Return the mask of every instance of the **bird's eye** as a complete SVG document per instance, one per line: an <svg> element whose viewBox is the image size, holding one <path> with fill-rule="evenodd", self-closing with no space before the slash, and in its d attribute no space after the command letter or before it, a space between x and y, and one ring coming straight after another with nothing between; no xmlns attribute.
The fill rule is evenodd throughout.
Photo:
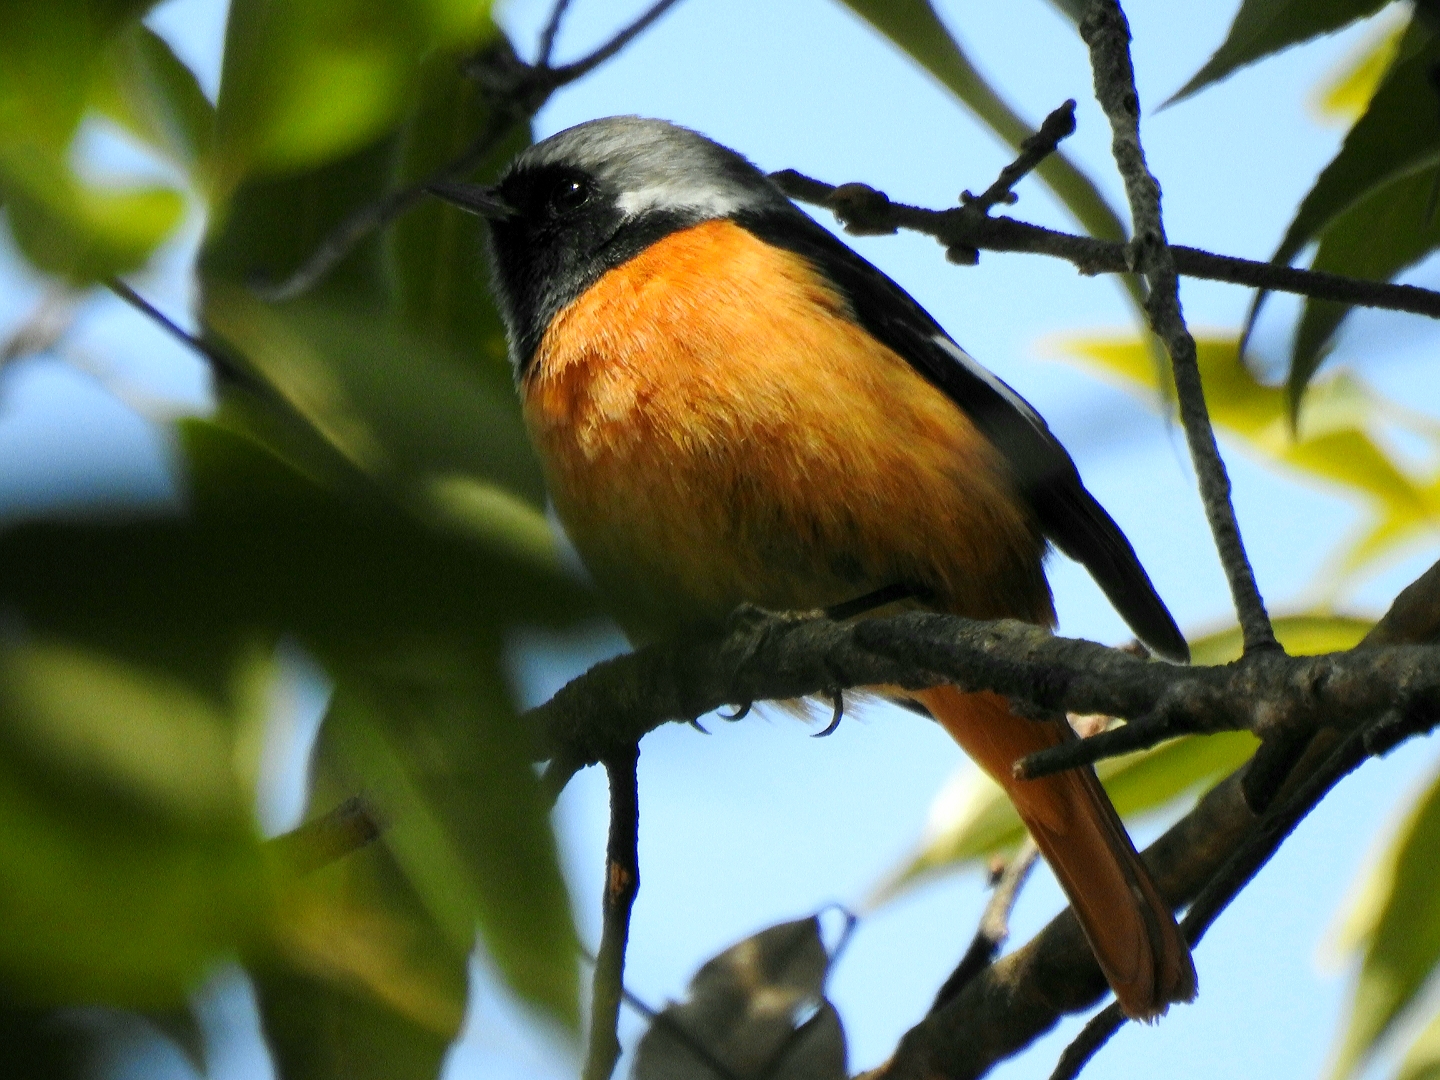
<svg viewBox="0 0 1440 1080"><path fill-rule="evenodd" d="M547 201L549 210L555 214L567 213L581 207L588 199L591 192L589 183L583 179L572 177L567 177L558 181L550 191Z"/></svg>

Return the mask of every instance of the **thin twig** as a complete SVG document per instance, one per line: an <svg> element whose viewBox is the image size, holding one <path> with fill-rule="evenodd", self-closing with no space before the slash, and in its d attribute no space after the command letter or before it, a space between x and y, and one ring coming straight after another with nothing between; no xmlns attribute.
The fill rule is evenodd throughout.
<svg viewBox="0 0 1440 1080"><path fill-rule="evenodd" d="M1050 113L1037 131L1022 142L1019 155L1014 161L1002 169L996 180L979 196L973 196L967 191L961 193L961 205L986 215L997 204L1013 204L1016 200L1013 187L1058 148L1059 143L1074 133L1076 126L1075 116L1076 100L1070 99Z"/></svg>
<svg viewBox="0 0 1440 1080"><path fill-rule="evenodd" d="M1028 837L1005 865L996 879L993 893L986 907L974 938L960 962L938 991L930 1011L935 1012L955 997L968 983L994 960L1009 935L1009 920L1020 891L1036 863L1039 851L1032 838Z"/></svg>
<svg viewBox="0 0 1440 1080"><path fill-rule="evenodd" d="M659 0L605 43L579 60L550 70L555 80L555 88L568 84L588 74L597 67L609 60L672 8L680 0Z"/></svg>
<svg viewBox="0 0 1440 1080"><path fill-rule="evenodd" d="M1172 364L1180 413L1207 518L1228 580L1247 652L1279 649L1241 537L1230 494L1230 482L1213 433L1198 365L1195 342L1184 320L1179 299L1177 270L1164 232L1159 185L1147 167L1139 132L1140 109L1129 48L1129 27L1118 0L1092 0L1079 29L1090 51L1096 97L1109 119L1113 134L1111 151L1124 181L1133 221L1132 245L1134 268L1145 276L1149 289L1145 307L1155 334L1164 342Z"/></svg>
<svg viewBox="0 0 1440 1080"><path fill-rule="evenodd" d="M967 214L965 207L936 210L893 201L885 193L860 183L832 185L789 169L769 175L790 198L831 209L852 234L883 235L902 229L928 235L940 242L955 261L969 264L974 259L956 258L955 252L978 251L1045 255L1070 262L1086 275L1133 272L1127 244L1056 231L1012 218ZM1416 286L1373 281L1217 254L1173 243L1170 247L1177 271L1184 276L1295 294L1359 306L1440 318L1440 293Z"/></svg>
<svg viewBox="0 0 1440 1080"><path fill-rule="evenodd" d="M457 179L476 169L519 124L527 124L555 91L581 78L609 60L670 9L679 0L660 0L591 53L574 62L558 67L548 66L548 51L542 38L542 62L531 66L518 59L505 41L475 58L467 68L492 96L491 113L484 129L463 152L422 179L362 206L324 238L307 260L280 283L253 285L257 294L272 302L291 299L309 291L363 239L385 226L418 202L433 183ZM560 3L551 18L562 16L566 4Z"/></svg>
<svg viewBox="0 0 1440 1080"><path fill-rule="evenodd" d="M555 0L551 13L539 39L535 66L541 68L548 67L552 56L556 39L560 26L571 0Z"/></svg>
<svg viewBox="0 0 1440 1080"><path fill-rule="evenodd" d="M602 936L594 970L589 1048L583 1075L584 1080L609 1080L621 1052L617 1029L619 1013L624 996L624 969L631 914L639 886L638 845L638 792L637 769L638 743L604 761L610 788L610 821L607 847Z"/></svg>
<svg viewBox="0 0 1440 1080"><path fill-rule="evenodd" d="M235 384L253 388L257 383L243 366L224 351L202 337L190 333L167 316L121 279L113 277L106 280L105 285L115 295L167 332L173 338L207 360L217 379Z"/></svg>

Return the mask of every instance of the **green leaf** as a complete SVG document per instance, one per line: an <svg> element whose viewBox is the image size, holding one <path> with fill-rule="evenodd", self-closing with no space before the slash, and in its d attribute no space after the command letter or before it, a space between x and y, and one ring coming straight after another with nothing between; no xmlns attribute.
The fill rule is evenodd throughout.
<svg viewBox="0 0 1440 1080"><path fill-rule="evenodd" d="M1440 246L1440 220L1435 213L1435 204L1440 194L1440 169L1432 166L1372 189L1362 199L1331 220L1323 232L1311 269L1373 280L1387 281ZM1351 307L1335 301L1307 299L1295 334L1286 384L1292 410L1297 413L1307 386L1329 352L1335 333Z"/></svg>
<svg viewBox="0 0 1440 1080"><path fill-rule="evenodd" d="M468 951L454 946L439 932L384 844L373 844L292 882L278 913L275 934L268 950L248 959L267 1040L281 1080L426 1080L438 1076L443 1057L461 1027L465 1003ZM312 804L331 806L354 790L339 774L334 738L324 730L314 750L315 788Z"/></svg>
<svg viewBox="0 0 1440 1080"><path fill-rule="evenodd" d="M231 722L174 680L83 649L53 643L0 649L0 981L37 1003L97 1003L150 1008L180 1006L216 957L241 951L264 934L271 909L272 876L249 821L248 807L232 768Z"/></svg>
<svg viewBox="0 0 1440 1080"><path fill-rule="evenodd" d="M1337 31L1359 19L1368 17L1386 5L1389 0L1244 0L1223 43L1199 71L1165 103L1173 104L1228 76L1239 68L1312 38Z"/></svg>
<svg viewBox="0 0 1440 1080"><path fill-rule="evenodd" d="M967 767L943 788L932 807L931 822L919 848L873 892L866 909L879 907L938 874L959 871L998 852L1014 848L1025 836L1025 827L1001 787L976 768ZM1252 755L1259 742L1246 731L1205 737L1187 737L1099 763L1096 771L1121 817L1135 816L1161 807L1229 774Z"/></svg>
<svg viewBox="0 0 1440 1080"><path fill-rule="evenodd" d="M842 0L845 4L897 45L954 94L1007 144L1015 148L1035 132L984 79L945 27L928 0ZM1121 220L1089 178L1059 151L1044 159L1035 171L1081 225L1093 236L1115 240L1125 240L1126 230Z"/></svg>
<svg viewBox="0 0 1440 1080"><path fill-rule="evenodd" d="M1415 1040L1405 1054L1396 1073L1396 1080L1440 1080L1440 1015L1436 1015Z"/></svg>
<svg viewBox="0 0 1440 1080"><path fill-rule="evenodd" d="M1397 55L1409 19L1404 18L1383 17L1377 20L1366 40L1317 91L1313 104L1320 116L1328 120L1341 120L1351 125L1362 116ZM1389 10L1396 14L1404 12L1404 8L1396 7Z"/></svg>
<svg viewBox="0 0 1440 1080"><path fill-rule="evenodd" d="M208 324L244 354L258 375L356 469L408 493L438 477L462 478L508 491L529 502L537 520L543 503L543 479L527 437L507 367L469 363L415 336L381 314L359 306L300 301L277 308L260 303L246 290L214 283L207 294L205 312Z"/></svg>
<svg viewBox="0 0 1440 1080"><path fill-rule="evenodd" d="M1211 418L1222 433L1240 438L1247 448L1269 460L1285 464L1313 478L1340 486L1370 501L1378 512L1426 513L1427 498L1420 485L1397 466L1369 432L1384 419L1379 401L1361 384L1343 373L1313 386L1298 436L1291 427L1289 399L1285 390L1261 383L1240 358L1235 338L1202 337L1197 340L1198 361ZM1129 335L1110 337L1069 337L1057 342L1063 354L1081 357L1095 370L1147 390L1147 400L1174 399L1168 370L1162 383L1144 343Z"/></svg>
<svg viewBox="0 0 1440 1080"><path fill-rule="evenodd" d="M56 158L47 157L35 147L0 147L0 200L5 206L13 236L22 252L39 270L68 279L73 285L85 284L140 267L178 225L183 209L183 197L171 189L154 187L131 190L117 190L82 184Z"/></svg>
<svg viewBox="0 0 1440 1080"><path fill-rule="evenodd" d="M1349 650L1359 643L1373 625L1372 620L1342 615L1319 614L1282 616L1272 619L1277 638L1291 655L1315 655ZM1238 625L1191 641L1192 664L1206 666L1225 664L1238 659L1243 652L1243 638Z"/></svg>
<svg viewBox="0 0 1440 1080"><path fill-rule="evenodd" d="M477 48L494 32L485 0L414 0L378 5L359 0L298 0L280 5L261 0L235 0L230 7L218 108L216 186L222 201L246 175L300 170L350 154L375 140L398 121L412 96L421 60L433 50L452 53Z"/></svg>
<svg viewBox="0 0 1440 1080"><path fill-rule="evenodd" d="M1340 149L1303 200L1271 260L1287 264L1336 217L1381 186L1435 163L1440 157L1440 112L1428 73L1440 60L1440 39L1421 19L1413 20L1403 39L1395 62L1361 118L1352 127Z"/></svg>
<svg viewBox="0 0 1440 1080"><path fill-rule="evenodd" d="M520 994L573 1028L579 1021L576 940L544 803L530 764L530 743L505 689L497 646L490 666L430 649L392 656L385 664L340 671L327 727L358 787L377 800L390 827L382 838L436 924L457 949L468 949L478 925L484 946L510 984Z"/></svg>
<svg viewBox="0 0 1440 1080"><path fill-rule="evenodd" d="M1415 805L1371 879L1359 904L1365 953L1346 1030L1331 1076L1337 1079L1349 1076L1368 1059L1374 1048L1413 1001L1440 959L1440 831L1440 780L1435 781Z"/></svg>
<svg viewBox="0 0 1440 1080"><path fill-rule="evenodd" d="M202 175L213 144L214 110L190 69L174 55L167 42L142 24L137 23L117 34L104 50L91 87L91 106L117 123L192 176Z"/></svg>
<svg viewBox="0 0 1440 1080"><path fill-rule="evenodd" d="M68 157L107 38L141 5L88 5L77 0L19 0L6 9L5 33L0 36L0 197L19 248L36 267L81 285L141 265L178 223L183 204L178 193L164 188L114 189L84 183L70 168Z"/></svg>
<svg viewBox="0 0 1440 1080"><path fill-rule="evenodd" d="M390 232L389 255L394 277L396 308L405 325L461 357L492 385L514 398L504 327L488 287L489 277L483 254L484 227L480 219L440 200L429 197L398 220ZM416 106L402 131L397 148L395 185L401 187L416 183L463 154L492 121L486 97L474 79L466 77L449 58L440 57L426 63ZM483 183L494 180L503 165L530 142L529 132L519 125L467 179Z"/></svg>

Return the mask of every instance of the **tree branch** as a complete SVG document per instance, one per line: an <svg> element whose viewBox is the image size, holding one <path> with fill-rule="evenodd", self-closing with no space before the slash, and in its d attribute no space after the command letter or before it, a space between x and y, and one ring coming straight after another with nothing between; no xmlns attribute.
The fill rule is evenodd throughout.
<svg viewBox="0 0 1440 1080"><path fill-rule="evenodd" d="M1185 667L1153 662L1096 643L1053 636L1040 627L1011 620L990 623L923 611L842 624L817 613L778 615L745 606L723 636L652 645L594 666L526 716L537 736L537 757L551 759L549 782L557 791L577 769L602 761L667 721L689 721L730 703L795 698L859 686L885 685L912 690L948 683L967 691L988 690L1007 695L1017 707L1031 714L1096 713L1127 718L1131 723L1021 759L1016 774L1034 777L1154 744L1177 735L1248 729L1264 740L1277 734L1363 727L1397 706L1408 719L1401 737L1432 726L1430 708L1440 705L1440 651L1424 646L1393 644L1330 654L1290 657L1275 650L1220 667Z"/></svg>
<svg viewBox="0 0 1440 1080"><path fill-rule="evenodd" d="M1227 577L1243 635L1245 652L1279 648L1245 551L1230 496L1229 477L1215 441L1199 371L1195 343L1184 320L1179 299L1177 270L1165 236L1159 184L1148 170L1139 133L1140 108L1129 48L1130 30L1118 0L1092 0L1079 29L1090 51L1096 96L1112 126L1112 153L1124 181L1132 215L1133 234L1130 246L1134 268L1146 278L1150 290L1145 305L1153 330L1164 342L1171 359L1182 422L1207 517Z"/></svg>
<svg viewBox="0 0 1440 1080"><path fill-rule="evenodd" d="M1010 916L1019 895L1039 856L1039 849L1028 835L1021 846L995 876L992 896L986 907L974 938L958 965L942 985L931 1007L932 1014L954 998L969 982L992 962L1008 938Z"/></svg>
<svg viewBox="0 0 1440 1080"><path fill-rule="evenodd" d="M787 169L769 175L790 198L829 208L853 235L888 235L902 228L930 236L942 244L952 262L971 264L977 251L1038 254L1069 261L1085 275L1133 272L1126 244L1056 231L1008 217L973 214L968 206L934 210L892 201L887 194L859 182L835 186ZM1173 243L1169 248L1178 273L1190 277L1295 294L1353 305L1440 318L1440 292L1414 286L1379 282L1218 254Z"/></svg>
<svg viewBox="0 0 1440 1080"><path fill-rule="evenodd" d="M610 821L607 848L602 937L594 969L589 1048L582 1080L609 1080L621 1052L617 1031L620 1008L625 997L624 970L631 914L639 886L638 847L638 745L632 744L628 750L607 759L605 763L610 789Z"/></svg>

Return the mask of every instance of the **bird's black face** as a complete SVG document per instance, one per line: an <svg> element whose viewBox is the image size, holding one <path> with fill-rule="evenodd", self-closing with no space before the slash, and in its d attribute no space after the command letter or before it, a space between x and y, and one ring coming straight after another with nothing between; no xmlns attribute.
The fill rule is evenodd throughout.
<svg viewBox="0 0 1440 1080"><path fill-rule="evenodd" d="M523 370L553 316L597 276L590 272L598 252L619 227L623 218L594 176L568 165L548 165L512 171L494 191L511 211L505 218L490 218L493 278L510 334L516 369Z"/></svg>
<svg viewBox="0 0 1440 1080"><path fill-rule="evenodd" d="M507 324L517 376L522 377L553 318L602 276L669 234L703 222L747 212L798 213L769 181L741 156L695 133L664 122L633 117L614 117L578 125L524 150L494 189L444 182L429 186L432 193L489 220L495 291Z"/></svg>

